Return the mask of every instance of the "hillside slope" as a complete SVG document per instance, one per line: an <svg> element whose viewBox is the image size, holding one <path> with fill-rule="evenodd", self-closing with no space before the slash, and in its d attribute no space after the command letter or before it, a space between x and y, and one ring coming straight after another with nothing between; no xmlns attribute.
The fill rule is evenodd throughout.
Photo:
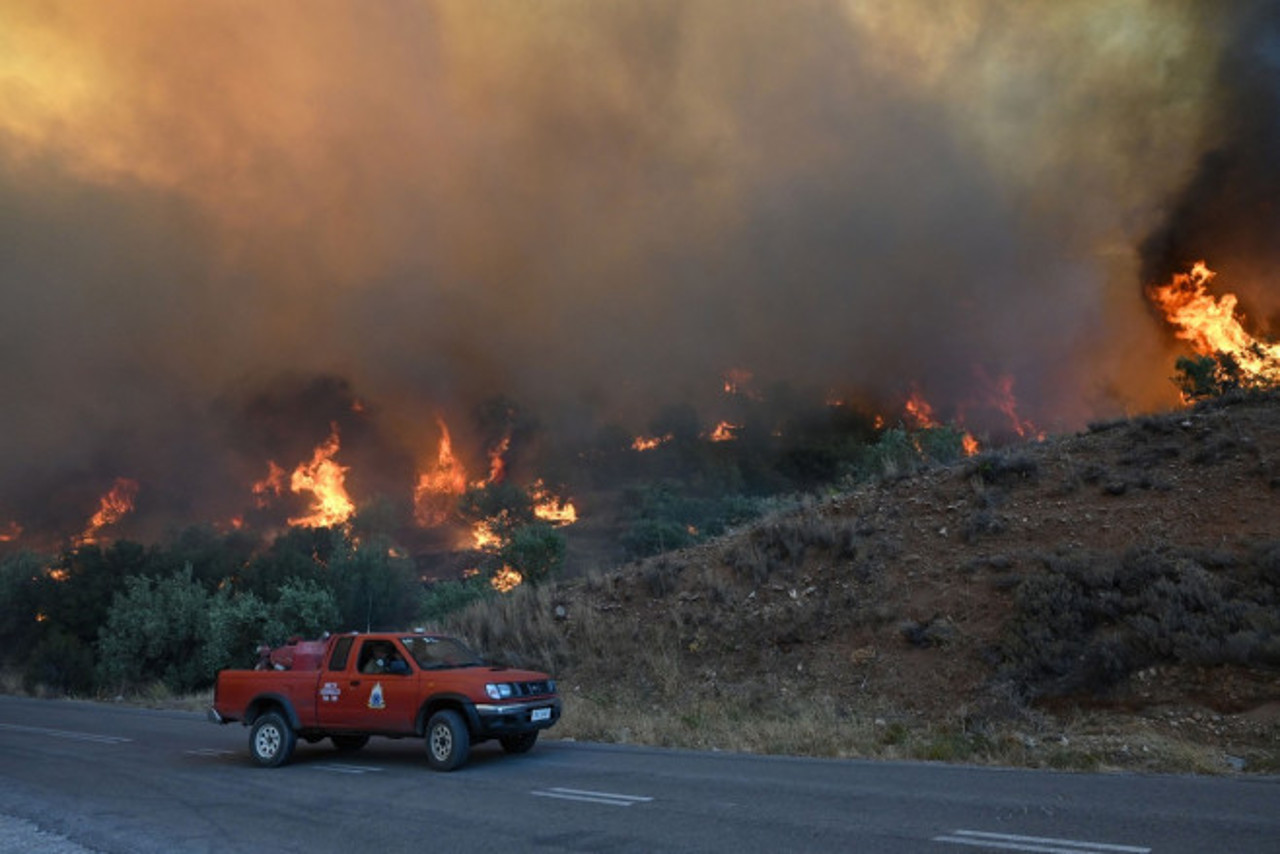
<svg viewBox="0 0 1280 854"><path fill-rule="evenodd" d="M768 752L947 759L1085 768L1115 767L1205 771L1280 770L1280 397L1222 399L1195 409L1095 425L1078 435L1056 437L901 476L779 513L709 544L584 579L524 590L456 616L450 625L494 654L555 669L568 698L561 736Z"/></svg>

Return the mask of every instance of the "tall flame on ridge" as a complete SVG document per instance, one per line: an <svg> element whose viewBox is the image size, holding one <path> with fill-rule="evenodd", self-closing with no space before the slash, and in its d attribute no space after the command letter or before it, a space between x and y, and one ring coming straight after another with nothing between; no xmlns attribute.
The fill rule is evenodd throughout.
<svg viewBox="0 0 1280 854"><path fill-rule="evenodd" d="M444 524L451 514L453 501L465 492L467 486L466 471L453 452L451 435L443 419L438 417L437 422L441 432L439 447L434 465L420 473L414 494L415 518L418 524L427 527Z"/></svg>
<svg viewBox="0 0 1280 854"><path fill-rule="evenodd" d="M1280 383L1280 344L1261 341L1246 331L1242 324L1243 316L1236 317L1237 297L1230 292L1217 299L1206 289L1217 274L1202 260L1195 263L1189 272L1175 274L1168 284L1148 287L1148 294L1153 302L1164 314L1167 321L1175 327L1177 337L1188 342L1198 355L1209 356L1221 353L1231 356L1246 377Z"/></svg>

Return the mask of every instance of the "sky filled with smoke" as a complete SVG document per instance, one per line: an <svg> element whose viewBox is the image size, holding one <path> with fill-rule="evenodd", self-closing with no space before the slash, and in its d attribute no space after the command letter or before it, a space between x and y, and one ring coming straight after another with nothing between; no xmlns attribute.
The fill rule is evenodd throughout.
<svg viewBox="0 0 1280 854"><path fill-rule="evenodd" d="M939 412L997 426L987 401L1008 377L1022 415L1047 430L1072 429L1092 418L1172 404L1173 341L1143 301L1142 280L1206 257L1264 330L1280 325L1276 295L1280 26L1268 3L1143 0L827 0L572 0L220 2L12 0L0 8L0 375L0 522L74 516L117 475L140 479L145 499L176 517L210 518L212 498L260 477L268 454L300 459L358 399L385 463L410 467L435 451L437 422L502 392L536 410L549 429L584 434L612 419L639 432L665 403L710 404L730 368L879 403L919 389Z"/></svg>

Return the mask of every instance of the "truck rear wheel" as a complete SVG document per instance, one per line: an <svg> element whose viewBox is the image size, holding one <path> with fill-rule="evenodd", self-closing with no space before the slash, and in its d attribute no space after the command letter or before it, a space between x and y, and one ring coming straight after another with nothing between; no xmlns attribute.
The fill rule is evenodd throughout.
<svg viewBox="0 0 1280 854"><path fill-rule="evenodd" d="M470 735L465 723L459 713L448 708L435 713L429 720L426 730L426 746L429 764L432 769L440 771L451 771L461 766L467 760L470 744Z"/></svg>
<svg viewBox="0 0 1280 854"><path fill-rule="evenodd" d="M501 737L500 742L505 752L509 754L521 754L526 753L532 749L536 742L538 737L538 731L534 731Z"/></svg>
<svg viewBox="0 0 1280 854"><path fill-rule="evenodd" d="M288 762L296 745L297 736L282 715L278 712L272 711L258 717L250 729L250 751L257 764L264 767L278 767Z"/></svg>

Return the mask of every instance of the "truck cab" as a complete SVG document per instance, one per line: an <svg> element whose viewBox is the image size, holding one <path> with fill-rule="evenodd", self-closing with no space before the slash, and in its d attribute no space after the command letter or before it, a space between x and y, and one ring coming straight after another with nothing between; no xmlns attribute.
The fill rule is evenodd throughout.
<svg viewBox="0 0 1280 854"><path fill-rule="evenodd" d="M454 637L418 632L348 634L330 636L319 656L294 656L299 667L222 671L218 677L210 719L220 723L240 722L250 727L250 750L258 764L275 767L288 761L299 737L312 743L329 737L339 750L359 749L373 736L426 738L429 765L436 770L452 770L464 764L471 744L496 738L509 753L525 753L535 745L539 733L559 720L561 704L554 681L545 673L491 666ZM270 656L274 660L286 660L288 656Z"/></svg>

